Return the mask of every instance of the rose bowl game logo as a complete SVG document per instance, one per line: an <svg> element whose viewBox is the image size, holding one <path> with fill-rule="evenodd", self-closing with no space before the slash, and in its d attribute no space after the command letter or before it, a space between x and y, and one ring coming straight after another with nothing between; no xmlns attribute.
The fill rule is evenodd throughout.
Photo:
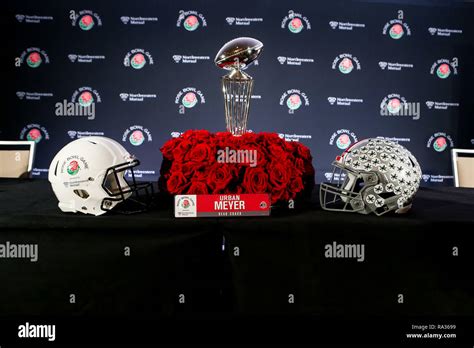
<svg viewBox="0 0 474 348"><path fill-rule="evenodd" d="M186 87L179 91L175 99L175 104L179 104L178 109L180 114L184 114L186 109L187 110L194 108L196 105L205 103L205 98L202 92L193 87Z"/></svg>
<svg viewBox="0 0 474 348"><path fill-rule="evenodd" d="M285 105L288 107L288 111L291 115L302 106L309 106L309 99L307 95L303 92L298 89L290 89L283 93L280 99L280 105Z"/></svg>
<svg viewBox="0 0 474 348"><path fill-rule="evenodd" d="M458 58L456 57L455 57L451 59L453 60L444 59L446 58L439 59L433 63L430 69L430 73L431 75L435 75L435 73L437 77L441 79L447 79L451 74L456 75L458 74L457 68L459 64Z"/></svg>
<svg viewBox="0 0 474 348"><path fill-rule="evenodd" d="M124 142L128 142L132 145L135 146L139 146L146 142L152 142L152 136L149 130L146 128L140 125L134 125L126 129L122 137L122 141Z"/></svg>
<svg viewBox="0 0 474 348"><path fill-rule="evenodd" d="M19 66L23 65L23 63L26 63L28 67L33 68L37 68L43 64L43 63L46 64L50 63L49 57L45 51L37 47L30 47L23 51L18 59L19 59L19 64L16 65Z"/></svg>
<svg viewBox="0 0 474 348"><path fill-rule="evenodd" d="M282 20L281 24L281 28L286 28L292 33L297 34L301 32L305 29L307 30L311 30L311 24L307 17L306 17L300 13L297 13L292 10L289 10L288 15L285 16Z"/></svg>
<svg viewBox="0 0 474 348"><path fill-rule="evenodd" d="M403 21L404 19L404 13L402 9L397 11L398 14L397 19L393 19L388 22L384 25L382 33L389 36L394 40L398 40L405 36L411 36L411 30L407 23Z"/></svg>
<svg viewBox="0 0 474 348"><path fill-rule="evenodd" d="M178 18L176 25L178 27L183 27L187 31L191 31L189 32L195 31L200 27L207 27L207 22L204 16L200 13L196 11L192 10L188 11L180 10Z"/></svg>
<svg viewBox="0 0 474 348"><path fill-rule="evenodd" d="M93 103L101 103L101 98L97 90L87 86L84 86L79 88L75 90L71 98L71 102L75 103L79 103L82 107L87 107L91 105Z"/></svg>
<svg viewBox="0 0 474 348"><path fill-rule="evenodd" d="M385 109L391 114L398 114L400 111L402 107L406 107L407 103L406 99L398 94L392 93L383 98L383 99L380 105L381 110L385 110Z"/></svg>
<svg viewBox="0 0 474 348"><path fill-rule="evenodd" d="M23 128L20 133L20 140L26 140L33 141L36 143L38 143L43 140L49 140L49 134L45 127L42 126L38 124L29 124Z"/></svg>
<svg viewBox="0 0 474 348"><path fill-rule="evenodd" d="M454 147L454 143L452 137L444 132L439 132L435 133L431 136L430 137L427 142L427 148L432 148L437 152L441 152L445 151L448 147L452 148Z"/></svg>
<svg viewBox="0 0 474 348"><path fill-rule="evenodd" d="M77 12L71 9L70 13L70 17L72 26L77 27L84 31L89 31L97 26L102 26L102 21L99 15L89 10L84 10Z"/></svg>
<svg viewBox="0 0 474 348"><path fill-rule="evenodd" d="M333 61L332 65L332 69L334 70L338 69L341 73L346 74L350 74L353 70L355 66L356 70L361 70L361 66L359 61L358 58L347 53L342 53L344 54L339 54Z"/></svg>
<svg viewBox="0 0 474 348"><path fill-rule="evenodd" d="M148 64L153 66L154 62L153 58L150 53L140 48L136 48L134 49L133 49L127 53L124 59L124 66L129 67L131 67L136 70L141 69L148 63Z"/></svg>
<svg viewBox="0 0 474 348"><path fill-rule="evenodd" d="M339 149L344 150L345 150L358 141L357 137L355 133L348 129L339 129L332 134L329 141L329 145L334 146L332 145L336 145Z"/></svg>
<svg viewBox="0 0 474 348"><path fill-rule="evenodd" d="M71 160L67 166L67 173L72 176L77 174L79 172L80 168L78 161L74 160Z"/></svg>

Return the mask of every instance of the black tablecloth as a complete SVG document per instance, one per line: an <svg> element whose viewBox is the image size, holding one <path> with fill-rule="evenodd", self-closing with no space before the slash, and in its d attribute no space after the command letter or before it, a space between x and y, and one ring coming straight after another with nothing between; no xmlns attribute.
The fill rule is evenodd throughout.
<svg viewBox="0 0 474 348"><path fill-rule="evenodd" d="M312 200L292 210L281 207L275 209L270 217L179 219L173 217L172 204L166 200L149 212L131 216L111 214L98 217L61 213L48 182L41 180L24 181L0 180L0 243L39 243L39 258L37 262L15 259L0 259L0 315L93 315L150 317L178 315L182 313L256 313L260 314L379 315L399 314L474 315L474 281L472 276L474 229L474 190L449 188L421 189L416 198L412 211L403 216L366 216L355 214L326 212L320 209L315 188ZM365 244L365 259L362 263L352 259L331 259L324 256L325 245L333 243ZM459 256L452 256L453 247L459 247ZM131 256L124 256L124 249L131 247ZM76 303L70 303L70 294L76 295ZM404 303L398 303L398 295L403 293Z"/></svg>

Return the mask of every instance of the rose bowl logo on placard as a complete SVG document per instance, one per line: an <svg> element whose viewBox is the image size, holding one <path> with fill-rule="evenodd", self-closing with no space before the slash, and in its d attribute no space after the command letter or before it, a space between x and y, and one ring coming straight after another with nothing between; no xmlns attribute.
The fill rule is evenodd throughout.
<svg viewBox="0 0 474 348"><path fill-rule="evenodd" d="M100 16L96 13L92 11L88 10L84 10L77 12L71 9L70 13L70 17L72 26L76 26L85 31L89 31L96 26L102 26L102 22Z"/></svg>
<svg viewBox="0 0 474 348"><path fill-rule="evenodd" d="M451 59L453 60L445 59L446 58L439 59L433 63L431 67L430 72L431 76L436 74L437 77L441 79L447 79L451 74L456 75L458 74L457 68L459 64L457 56Z"/></svg>
<svg viewBox="0 0 474 348"><path fill-rule="evenodd" d="M290 10L287 15L283 18L281 24L281 28L286 28L292 33L296 34L301 32L305 29L307 30L311 30L311 24L307 17L300 13L296 13L295 11L291 10Z"/></svg>
<svg viewBox="0 0 474 348"><path fill-rule="evenodd" d="M134 125L126 129L122 137L122 141L124 142L128 142L132 145L135 146L139 146L145 143L146 142L152 142L152 136L149 130L146 128L140 125Z"/></svg>
<svg viewBox="0 0 474 348"><path fill-rule="evenodd" d="M288 108L288 113L292 114L303 106L309 106L309 99L307 95L303 92L298 89L290 89L283 93L280 99L279 105L286 105Z"/></svg>
<svg viewBox="0 0 474 348"><path fill-rule="evenodd" d="M398 10L397 13L398 14L397 19L393 19L388 22L384 25L382 33L389 36L394 40L398 40L405 36L411 36L411 30L407 23L403 21L404 19L404 14L403 10Z"/></svg>
<svg viewBox="0 0 474 348"><path fill-rule="evenodd" d="M356 70L361 70L361 66L359 61L358 58L348 53L342 53L344 54L339 54L333 61L332 65L332 69L334 70L338 69L341 73L346 74L350 74L353 70L355 66Z"/></svg>
<svg viewBox="0 0 474 348"><path fill-rule="evenodd" d="M50 63L49 57L45 51L37 47L30 47L21 53L20 57L18 59L20 63L15 66L20 66L26 63L28 67L33 68L37 68L43 64L47 64Z"/></svg>
<svg viewBox="0 0 474 348"><path fill-rule="evenodd" d="M336 145L339 149L344 150L348 148L354 143L359 142L355 133L348 129L339 129L334 132L331 136L329 141L329 145Z"/></svg>
<svg viewBox="0 0 474 348"><path fill-rule="evenodd" d="M183 27L187 31L191 31L189 32L195 31L200 27L207 27L207 22L204 16L200 13L196 11L192 10L188 11L180 10L178 18L176 25L178 27Z"/></svg>
<svg viewBox="0 0 474 348"><path fill-rule="evenodd" d="M403 97L398 94L394 93L392 93L383 98L382 103L381 101L380 107L381 109L385 109L391 114L398 114L400 111L402 107L406 107L407 103L406 98Z"/></svg>
<svg viewBox="0 0 474 348"><path fill-rule="evenodd" d="M438 132L436 133L435 133L431 136L430 137L427 142L427 148L432 148L437 152L441 152L445 151L447 147L453 148L454 147L454 143L451 136L447 134L444 132Z"/></svg>
<svg viewBox="0 0 474 348"><path fill-rule="evenodd" d="M145 49L138 48L134 48L136 49L133 49L127 53L124 59L124 66L129 67L131 67L135 69L142 69L148 62L148 64L153 66L154 62L153 58L149 52L144 50Z"/></svg>
<svg viewBox="0 0 474 348"><path fill-rule="evenodd" d="M175 99L175 104L178 104L179 113L184 114L186 109L187 110L194 108L196 105L205 103L205 98L202 92L193 87L186 87L179 91Z"/></svg>
<svg viewBox="0 0 474 348"><path fill-rule="evenodd" d="M26 140L33 141L36 143L38 143L43 140L49 140L49 134L45 127L42 126L38 124L29 124L23 128L20 133L20 140Z"/></svg>
<svg viewBox="0 0 474 348"><path fill-rule="evenodd" d="M81 106L86 107L90 106L93 103L101 103L101 98L97 90L87 86L84 86L79 88L75 90L71 98L71 102L75 103L79 103Z"/></svg>

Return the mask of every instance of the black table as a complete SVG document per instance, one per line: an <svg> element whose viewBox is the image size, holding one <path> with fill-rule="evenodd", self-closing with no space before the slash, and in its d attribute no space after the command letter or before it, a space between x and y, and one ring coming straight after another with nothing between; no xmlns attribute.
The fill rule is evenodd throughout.
<svg viewBox="0 0 474 348"><path fill-rule="evenodd" d="M474 315L474 280L472 273L474 238L474 190L450 188L421 189L410 212L403 216L366 216L355 214L325 212L319 206L316 189L310 202L292 209L278 208L269 217L174 219L171 203L165 202L148 212L131 216L111 214L98 217L61 213L48 182L41 180L24 181L0 180L0 243L39 243L39 258L37 262L14 259L0 259L0 316L22 315L99 316L137 318L178 317L182 315L204 315L216 318L227 314L348 316L433 315ZM325 258L325 245L333 243L365 244L365 260ZM131 247L131 256L124 256L124 247ZM459 247L459 256L453 256L453 247ZM70 294L76 295L76 303L70 304ZM397 302L401 293L405 303Z"/></svg>

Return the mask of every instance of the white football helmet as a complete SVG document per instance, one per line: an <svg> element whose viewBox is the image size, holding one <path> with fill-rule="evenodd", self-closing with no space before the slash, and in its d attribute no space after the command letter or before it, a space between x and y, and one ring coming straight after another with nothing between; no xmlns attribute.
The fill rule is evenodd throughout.
<svg viewBox="0 0 474 348"><path fill-rule="evenodd" d="M145 190L147 195L153 194L153 187L151 183L136 183L133 168L139 165L139 161L129 154L123 146L110 138L93 136L77 139L64 146L56 155L50 165L48 177L56 196L59 201L58 206L64 212L80 212L97 216L103 214L128 199L137 203L143 208L146 204L131 198L132 194L138 197L138 190ZM124 177L127 171L131 174L133 182L128 183ZM131 213L136 211L122 210L126 213Z"/></svg>
<svg viewBox="0 0 474 348"><path fill-rule="evenodd" d="M320 202L323 209L328 210L350 212L356 212L364 214L374 213L379 216L391 211L398 213L406 213L411 207L413 198L418 190L422 174L421 169L415 157L404 147L391 141L375 138L359 141L348 149L333 162L334 169L332 174L330 183L322 183L320 187Z"/></svg>

